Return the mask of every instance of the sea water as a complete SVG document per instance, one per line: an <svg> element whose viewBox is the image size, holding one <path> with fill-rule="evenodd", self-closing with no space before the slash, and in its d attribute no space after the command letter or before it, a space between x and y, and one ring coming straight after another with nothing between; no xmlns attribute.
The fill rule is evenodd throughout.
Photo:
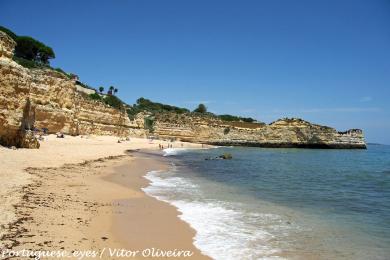
<svg viewBox="0 0 390 260"><path fill-rule="evenodd" d="M194 243L203 253L215 259L390 259L390 146L378 145L369 145L367 150L323 150L301 149L227 148L204 149L200 150L168 149L165 154L172 165L167 172L149 172L146 177L152 182L145 190L148 194L176 206L181 214L180 218L189 223L196 231ZM208 158L214 158L226 152L233 155L233 160L204 160Z"/></svg>

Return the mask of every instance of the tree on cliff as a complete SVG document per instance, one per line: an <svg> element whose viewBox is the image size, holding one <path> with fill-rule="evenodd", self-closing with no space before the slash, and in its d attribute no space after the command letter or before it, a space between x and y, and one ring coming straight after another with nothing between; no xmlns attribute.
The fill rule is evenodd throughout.
<svg viewBox="0 0 390 260"><path fill-rule="evenodd" d="M194 111L194 112L201 113L206 113L207 111L207 107L203 104L199 104L198 106Z"/></svg>
<svg viewBox="0 0 390 260"><path fill-rule="evenodd" d="M102 94L104 90L104 87L102 86L99 87L99 92Z"/></svg>
<svg viewBox="0 0 390 260"><path fill-rule="evenodd" d="M118 90L116 87L114 90L114 94L115 94L119 91Z"/></svg>
<svg viewBox="0 0 390 260"><path fill-rule="evenodd" d="M18 36L10 30L4 27L0 26L0 30L6 33L13 39L14 39L17 44L15 48L15 56L26 60L47 65L49 64L49 59L55 58L55 54L51 47L47 46L41 42L31 37L27 36Z"/></svg>
<svg viewBox="0 0 390 260"><path fill-rule="evenodd" d="M114 86L110 86L107 94L110 95L112 95L114 90Z"/></svg>

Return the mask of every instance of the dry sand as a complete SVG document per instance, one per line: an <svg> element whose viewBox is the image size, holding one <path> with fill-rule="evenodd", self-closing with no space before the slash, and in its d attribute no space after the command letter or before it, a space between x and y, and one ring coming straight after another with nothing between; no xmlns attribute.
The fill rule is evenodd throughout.
<svg viewBox="0 0 390 260"><path fill-rule="evenodd" d="M39 150L20 149L16 150L0 147L0 178L1 182L0 197L1 223L0 238L1 248L44 250L95 250L100 253L103 248L122 248L130 250L142 250L154 247L166 250L189 250L194 252L192 259L206 258L192 244L194 231L177 217L178 212L174 207L145 195L140 188L148 184L143 177L147 170L155 170L167 167L161 160L147 156L125 155L124 151L130 149L156 149L160 142L134 138L118 144L116 137L94 137L84 138L67 136L62 140L50 135L42 144ZM200 145L184 143L184 147L200 147ZM107 250L102 259L109 259ZM174 143L173 147L181 147L181 143ZM144 259L139 252L137 258Z"/></svg>

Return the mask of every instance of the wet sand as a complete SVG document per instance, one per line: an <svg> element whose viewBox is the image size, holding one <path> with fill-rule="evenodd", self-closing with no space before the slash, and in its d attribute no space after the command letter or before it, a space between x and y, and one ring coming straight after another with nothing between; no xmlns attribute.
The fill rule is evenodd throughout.
<svg viewBox="0 0 390 260"><path fill-rule="evenodd" d="M23 186L20 192L22 196L20 201L14 205L15 213L15 221L7 225L3 225L6 234L0 239L5 248L11 248L15 251L20 250L60 250L70 254L84 250L93 252L98 255L102 254L102 259L119 259L118 255L110 256L110 250L124 250L133 252L133 256L124 258L139 259L162 259L162 257L152 257L151 253L153 249L161 252L181 252L192 257L171 257L171 259L210 259L201 254L192 243L195 232L189 225L178 218L178 212L175 207L146 195L140 188L147 186L149 182L143 177L149 170L162 170L168 167L161 155L152 155L160 152L155 151L151 154L135 153L105 157L80 163L68 164L58 167L32 167L25 169L29 176L29 184Z"/></svg>
<svg viewBox="0 0 390 260"><path fill-rule="evenodd" d="M199 250L193 245L193 239L195 232L189 225L178 218L178 212L176 208L168 203L162 202L141 192L141 188L148 186L148 181L143 177L146 172L153 170L164 170L168 168L167 162L162 159L160 155L153 155L153 153L143 154L136 153L136 159L131 162L125 162L115 168L115 173L105 178L105 179L123 186L132 190L135 194L130 198L116 201L123 213L114 215L113 235L128 245L131 245L133 249L138 250L153 248L157 248L166 251L188 251L194 254L192 257L175 257L175 259L211 259L201 254Z"/></svg>

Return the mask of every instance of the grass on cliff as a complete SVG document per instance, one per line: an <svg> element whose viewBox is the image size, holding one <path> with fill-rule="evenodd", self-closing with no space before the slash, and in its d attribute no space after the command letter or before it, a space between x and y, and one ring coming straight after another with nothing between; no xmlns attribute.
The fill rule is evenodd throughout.
<svg viewBox="0 0 390 260"><path fill-rule="evenodd" d="M50 69L58 72L61 73L70 79L72 78L72 74L67 73L60 68L55 68L51 67L48 65L29 60L15 56L14 55L13 59L15 62L24 67L30 69Z"/></svg>
<svg viewBox="0 0 390 260"><path fill-rule="evenodd" d="M13 59L15 62L22 66L26 68L32 69L32 68L36 69L37 68L39 69L50 68L50 67L44 64L38 63L34 61L25 59L20 57L14 56Z"/></svg>
<svg viewBox="0 0 390 260"><path fill-rule="evenodd" d="M138 113L146 111L152 114L162 113L167 112L175 113L179 115L182 114L194 115L203 117L208 118L215 118L233 124L238 124L240 127L243 123L247 126L253 123L255 127L259 127L258 126L255 119L249 117L245 117L235 116L227 114L222 115L218 115L208 112L205 107L204 111L200 112L196 109L193 113L189 109L168 105L152 101L141 97L135 102L137 103L127 109L127 113L130 119L134 119Z"/></svg>
<svg viewBox="0 0 390 260"><path fill-rule="evenodd" d="M160 103L154 102L148 99L142 97L137 100L135 105L132 107L140 111L145 110L151 112L174 112L180 114L191 112L188 109L169 105Z"/></svg>
<svg viewBox="0 0 390 260"><path fill-rule="evenodd" d="M78 80L76 80L76 84L84 88L86 88L91 90L98 91L96 89L90 86L85 83L82 82Z"/></svg>
<svg viewBox="0 0 390 260"><path fill-rule="evenodd" d="M133 120L138 113L143 112L148 112L152 114L153 115L166 112L172 112L177 114L181 114L190 113L190 110L183 108L160 103L151 101L151 100L142 97L138 99L137 98L136 104L132 105L134 106L129 106L126 111L130 120Z"/></svg>
<svg viewBox="0 0 390 260"><path fill-rule="evenodd" d="M243 122L252 123L256 121L255 119L249 117L245 117L235 116L227 114L222 114L224 115L218 115L217 117L222 120L225 121L230 121L228 122L237 121L241 121Z"/></svg>
<svg viewBox="0 0 390 260"><path fill-rule="evenodd" d="M96 101L99 101L112 107L119 110L123 109L126 105L125 103L116 96L112 95L109 95L103 96L97 93L92 93L94 94L89 94L89 98Z"/></svg>

